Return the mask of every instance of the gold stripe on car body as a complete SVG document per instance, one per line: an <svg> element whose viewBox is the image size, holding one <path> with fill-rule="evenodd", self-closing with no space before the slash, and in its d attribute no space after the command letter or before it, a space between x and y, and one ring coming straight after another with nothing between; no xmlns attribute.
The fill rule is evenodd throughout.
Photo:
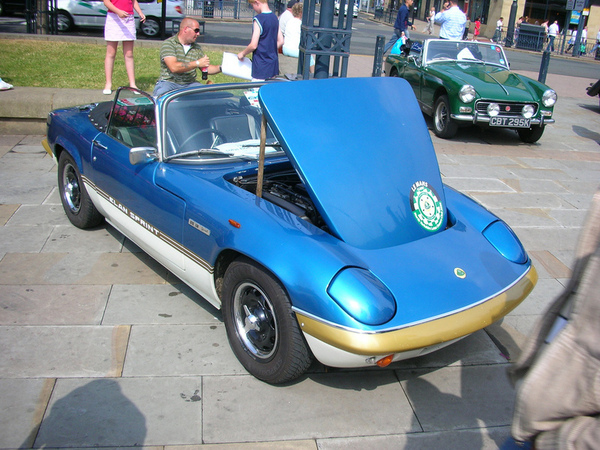
<svg viewBox="0 0 600 450"><path fill-rule="evenodd" d="M45 150L48 154L54 158L55 156L50 146L47 138L44 138L41 142L42 145Z"/></svg>
<svg viewBox="0 0 600 450"><path fill-rule="evenodd" d="M539 277L535 268L532 264L530 270L508 289L493 297L470 308L446 316L399 329L387 330L379 332L364 332L340 327L330 323L326 323L296 310L295 312L302 331L332 346L353 354L368 355L379 355L397 353L423 348L460 338L486 327L510 312L532 291Z"/></svg>
<svg viewBox="0 0 600 450"><path fill-rule="evenodd" d="M214 273L214 267L207 261L168 235L157 228L126 206L95 185L88 177L82 175L82 180L86 186L92 189L101 197L113 206L117 210L136 223L140 227L153 234L159 239L173 248L184 256L188 258L211 274Z"/></svg>

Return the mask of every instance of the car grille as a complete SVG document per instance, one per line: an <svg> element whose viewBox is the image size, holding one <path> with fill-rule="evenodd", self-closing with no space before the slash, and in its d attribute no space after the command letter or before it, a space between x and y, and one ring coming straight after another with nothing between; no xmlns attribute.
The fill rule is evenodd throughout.
<svg viewBox="0 0 600 450"><path fill-rule="evenodd" d="M478 115L488 116L487 108L490 103L497 103L500 107L499 117L521 117L521 111L525 105L530 104L534 107L534 117L537 113L537 104L533 103L500 102L495 102L483 100L476 102L475 109Z"/></svg>

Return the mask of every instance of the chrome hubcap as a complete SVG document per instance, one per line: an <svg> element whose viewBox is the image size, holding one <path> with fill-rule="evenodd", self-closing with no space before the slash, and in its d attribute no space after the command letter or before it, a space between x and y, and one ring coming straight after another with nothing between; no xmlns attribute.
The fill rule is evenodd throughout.
<svg viewBox="0 0 600 450"><path fill-rule="evenodd" d="M234 318L236 330L238 335L250 353L255 357L261 359L269 359L275 352L278 341L276 320L272 303L262 290L256 284L249 282L243 282L236 290L234 296Z"/></svg>
<svg viewBox="0 0 600 450"><path fill-rule="evenodd" d="M71 164L67 164L64 169L63 174L63 197L71 212L75 213L75 214L79 212L81 205L81 197L80 199L81 192L75 169Z"/></svg>
<svg viewBox="0 0 600 450"><path fill-rule="evenodd" d="M437 113L435 117L436 125L437 129L439 130L443 130L447 122L448 118L448 112L444 103L440 103L438 106Z"/></svg>

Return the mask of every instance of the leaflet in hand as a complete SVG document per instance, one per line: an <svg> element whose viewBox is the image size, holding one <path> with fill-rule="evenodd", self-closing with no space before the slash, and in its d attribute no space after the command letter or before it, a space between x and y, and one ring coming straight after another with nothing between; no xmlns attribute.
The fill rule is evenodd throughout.
<svg viewBox="0 0 600 450"><path fill-rule="evenodd" d="M243 61L239 60L236 54L227 52L224 52L221 67L224 74L231 76L248 80L252 80L252 63L249 58L245 57Z"/></svg>

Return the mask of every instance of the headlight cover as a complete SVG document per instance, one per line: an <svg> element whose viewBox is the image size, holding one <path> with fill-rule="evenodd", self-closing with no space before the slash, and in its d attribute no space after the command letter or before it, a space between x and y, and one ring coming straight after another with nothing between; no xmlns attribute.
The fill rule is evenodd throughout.
<svg viewBox="0 0 600 450"><path fill-rule="evenodd" d="M459 99L464 103L471 103L476 97L476 91L474 87L470 85L463 85L459 92Z"/></svg>
<svg viewBox="0 0 600 450"><path fill-rule="evenodd" d="M528 259L527 255L522 245L512 230L503 222L499 220L489 225L483 232L484 237L495 247L497 251L507 259L518 264L524 264Z"/></svg>
<svg viewBox="0 0 600 450"><path fill-rule="evenodd" d="M551 89L547 89L544 93L542 97L542 102L545 107L550 107L554 105L556 103L557 99L557 95L555 91Z"/></svg>
<svg viewBox="0 0 600 450"><path fill-rule="evenodd" d="M534 106L529 104L528 104L524 106L522 110L522 116L525 118L529 118L533 117L535 110Z"/></svg>
<svg viewBox="0 0 600 450"><path fill-rule="evenodd" d="M367 325L381 325L391 320L396 311L396 302L391 292L377 277L367 270L354 267L350 267L342 270L333 278L327 291L331 297L345 312L358 321Z"/></svg>
<svg viewBox="0 0 600 450"><path fill-rule="evenodd" d="M498 104L496 103L490 103L487 108L487 112L490 117L494 117L498 115L500 111L500 108Z"/></svg>

